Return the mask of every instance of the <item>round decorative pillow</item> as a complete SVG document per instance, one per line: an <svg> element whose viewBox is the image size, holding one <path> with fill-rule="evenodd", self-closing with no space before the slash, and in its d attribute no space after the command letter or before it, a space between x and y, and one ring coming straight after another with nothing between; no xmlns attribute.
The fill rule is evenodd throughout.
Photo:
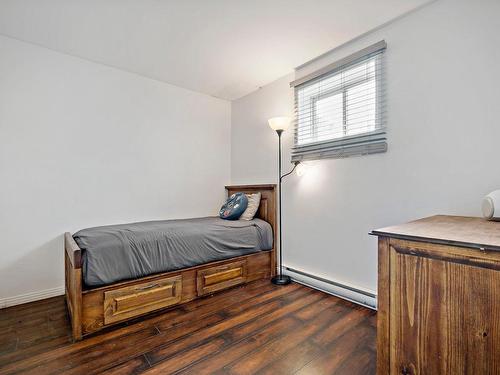
<svg viewBox="0 0 500 375"><path fill-rule="evenodd" d="M220 218L228 220L237 220L243 213L246 209L248 204L248 200L247 196L243 193L239 192L231 195L220 209L219 214Z"/></svg>

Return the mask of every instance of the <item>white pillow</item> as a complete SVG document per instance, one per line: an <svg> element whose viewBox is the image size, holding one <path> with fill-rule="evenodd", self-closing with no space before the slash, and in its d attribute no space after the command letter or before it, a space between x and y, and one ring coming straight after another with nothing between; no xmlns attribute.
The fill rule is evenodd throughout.
<svg viewBox="0 0 500 375"><path fill-rule="evenodd" d="M260 193L251 194L247 194L248 202L247 208L239 218L239 220L246 220L248 221L253 219L259 207L261 198L261 193L259 192Z"/></svg>

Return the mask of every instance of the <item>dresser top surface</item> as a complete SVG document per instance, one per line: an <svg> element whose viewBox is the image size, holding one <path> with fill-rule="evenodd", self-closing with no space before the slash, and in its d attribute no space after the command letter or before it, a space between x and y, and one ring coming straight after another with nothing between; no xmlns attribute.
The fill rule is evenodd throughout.
<svg viewBox="0 0 500 375"><path fill-rule="evenodd" d="M451 216L443 215L436 215L399 225L373 230L371 234L375 235L405 239L464 246L500 251L500 222L488 221L484 219L476 217Z"/></svg>

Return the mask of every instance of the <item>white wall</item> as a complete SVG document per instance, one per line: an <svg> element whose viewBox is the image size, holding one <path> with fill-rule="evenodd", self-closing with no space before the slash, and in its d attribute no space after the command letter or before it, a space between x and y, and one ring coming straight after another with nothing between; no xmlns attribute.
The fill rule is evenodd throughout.
<svg viewBox="0 0 500 375"><path fill-rule="evenodd" d="M308 174L302 177L290 176L283 185L285 265L375 292L377 274L376 239L366 234L372 229L438 213L480 216L480 199L490 191L500 187L499 145L500 139L500 23L498 19L500 4L499 0L439 0L411 14L329 53L298 71L298 76L314 70L382 39L387 40L388 48L386 53L388 106L389 148L388 153L346 159L317 161ZM232 108L232 183L268 182L276 180L276 138L265 122L269 117L292 113L293 94L288 84L295 77L291 74L233 103ZM287 162L292 141L290 131L285 138Z"/></svg>
<svg viewBox="0 0 500 375"><path fill-rule="evenodd" d="M142 220L202 216L216 213L224 196L224 185L230 181L230 103L214 98L4 37L0 39L0 306L26 300L18 296L33 292L37 295L45 290L63 290L63 232L99 225Z"/></svg>

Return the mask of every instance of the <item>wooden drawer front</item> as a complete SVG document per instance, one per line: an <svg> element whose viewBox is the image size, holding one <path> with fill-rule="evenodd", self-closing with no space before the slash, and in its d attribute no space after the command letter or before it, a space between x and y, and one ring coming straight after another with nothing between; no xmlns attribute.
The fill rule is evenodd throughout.
<svg viewBox="0 0 500 375"><path fill-rule="evenodd" d="M117 290L109 291L104 293L104 323L107 324L113 323L169 306L179 303L181 299L182 287L182 278L181 275L147 283L139 284L122 288Z"/></svg>
<svg viewBox="0 0 500 375"><path fill-rule="evenodd" d="M198 296L204 295L233 286L244 283L246 281L247 269L247 265L246 260L244 260L204 269L197 272L197 292Z"/></svg>

